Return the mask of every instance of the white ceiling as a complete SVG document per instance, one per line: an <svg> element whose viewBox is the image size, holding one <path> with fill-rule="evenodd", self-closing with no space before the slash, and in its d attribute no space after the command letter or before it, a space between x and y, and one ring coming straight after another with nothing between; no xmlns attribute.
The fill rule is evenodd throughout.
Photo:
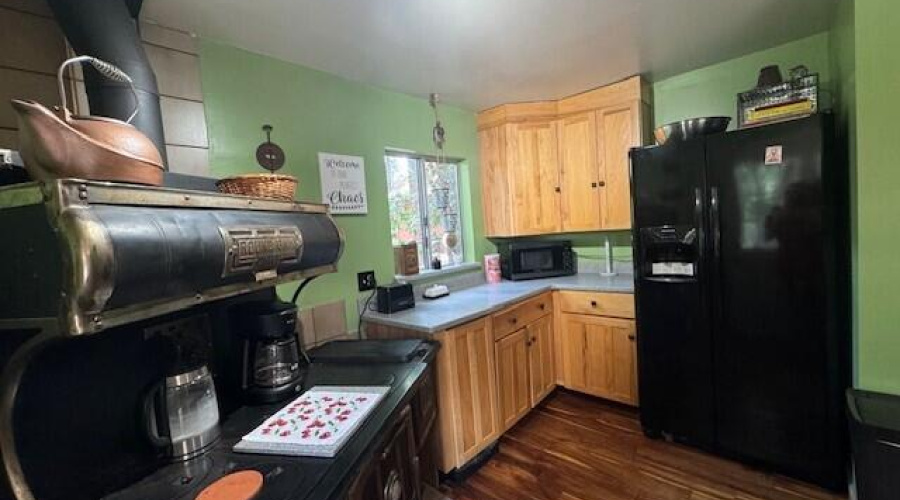
<svg viewBox="0 0 900 500"><path fill-rule="evenodd" d="M142 17L256 52L377 86L419 96L438 91L446 102L478 110L505 102L558 98L642 73L655 80L827 30L833 7L839 0L251 0L145 0Z"/></svg>

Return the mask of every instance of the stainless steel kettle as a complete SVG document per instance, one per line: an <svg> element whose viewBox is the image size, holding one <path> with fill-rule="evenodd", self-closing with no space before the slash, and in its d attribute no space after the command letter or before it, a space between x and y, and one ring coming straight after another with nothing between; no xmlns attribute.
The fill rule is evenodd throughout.
<svg viewBox="0 0 900 500"><path fill-rule="evenodd" d="M145 397L143 409L143 418L148 439L166 457L176 461L189 459L204 453L216 443L220 435L218 402L212 377L207 367L203 365L196 369L167 377L148 392Z"/></svg>

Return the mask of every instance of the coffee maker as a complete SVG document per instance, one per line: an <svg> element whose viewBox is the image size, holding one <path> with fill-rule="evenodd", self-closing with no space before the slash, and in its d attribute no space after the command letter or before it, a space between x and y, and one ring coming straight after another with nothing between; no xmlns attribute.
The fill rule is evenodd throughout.
<svg viewBox="0 0 900 500"><path fill-rule="evenodd" d="M245 303L234 307L232 311L232 318L237 328L243 344L241 363L241 385L246 401L250 403L272 403L284 400L300 392L304 371L308 363L297 341L297 307L292 303L277 300Z"/></svg>

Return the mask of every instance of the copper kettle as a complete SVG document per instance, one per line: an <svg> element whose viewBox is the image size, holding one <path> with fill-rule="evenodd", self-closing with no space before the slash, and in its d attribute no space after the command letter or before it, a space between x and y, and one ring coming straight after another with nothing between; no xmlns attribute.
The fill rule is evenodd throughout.
<svg viewBox="0 0 900 500"><path fill-rule="evenodd" d="M72 177L86 179L154 185L162 185L164 169L160 153L152 141L130 123L138 111L137 95L131 78L116 66L89 56L79 56L67 60L61 65L58 72L61 106L52 110L34 101L15 99L11 101L18 118L20 150L27 171L35 181ZM63 77L65 66L78 62L88 62L106 77L130 84L136 106L127 121L95 116L75 116L67 109Z"/></svg>

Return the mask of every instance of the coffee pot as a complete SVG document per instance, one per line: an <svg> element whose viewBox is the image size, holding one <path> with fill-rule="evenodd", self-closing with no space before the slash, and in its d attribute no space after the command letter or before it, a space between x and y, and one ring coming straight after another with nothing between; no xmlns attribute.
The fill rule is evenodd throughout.
<svg viewBox="0 0 900 500"><path fill-rule="evenodd" d="M218 402L212 376L206 364L194 369L168 376L145 396L143 417L147 436L152 444L168 458L175 460L187 460L203 453L217 442L219 435L219 413Z"/></svg>
<svg viewBox="0 0 900 500"><path fill-rule="evenodd" d="M232 317L239 330L242 339L241 388L248 403L271 403L280 401L295 395L300 391L305 367L308 363L297 341L297 309L294 304L280 301L263 301L243 304L232 310Z"/></svg>

